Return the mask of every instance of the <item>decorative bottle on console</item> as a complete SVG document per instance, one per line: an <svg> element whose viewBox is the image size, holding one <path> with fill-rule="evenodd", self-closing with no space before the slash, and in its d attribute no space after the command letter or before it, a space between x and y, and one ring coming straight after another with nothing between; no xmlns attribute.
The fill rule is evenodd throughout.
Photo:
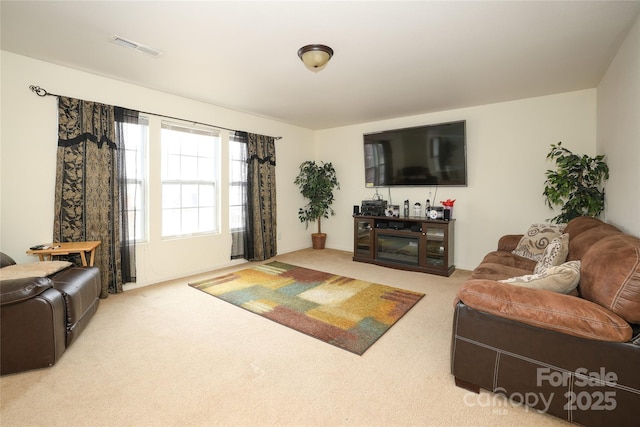
<svg viewBox="0 0 640 427"><path fill-rule="evenodd" d="M409 201L408 199L404 201L404 216L407 217L410 215L409 209Z"/></svg>
<svg viewBox="0 0 640 427"><path fill-rule="evenodd" d="M425 212L425 216L428 217L431 210L430 200L428 198L426 201Z"/></svg>

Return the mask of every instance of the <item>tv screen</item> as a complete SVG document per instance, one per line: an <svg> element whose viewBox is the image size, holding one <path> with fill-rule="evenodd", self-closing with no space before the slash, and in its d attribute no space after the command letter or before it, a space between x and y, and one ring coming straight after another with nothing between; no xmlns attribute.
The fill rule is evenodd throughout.
<svg viewBox="0 0 640 427"><path fill-rule="evenodd" d="M367 187L402 186L467 186L465 121L429 125L364 134L364 150L365 182Z"/></svg>

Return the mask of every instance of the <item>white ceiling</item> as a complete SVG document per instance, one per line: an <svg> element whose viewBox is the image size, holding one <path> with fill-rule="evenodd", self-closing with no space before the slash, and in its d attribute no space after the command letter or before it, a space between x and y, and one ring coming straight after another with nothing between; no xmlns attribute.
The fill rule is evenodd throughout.
<svg viewBox="0 0 640 427"><path fill-rule="evenodd" d="M311 129L320 129L596 87L640 10L640 1L541 1L461 2L409 1L337 1L256 2L180 1L53 1L41 2L1 0L1 46L3 50ZM328 44L336 53L325 69L315 74L306 69L297 56L297 49L311 43ZM165 52L155 59L111 43L114 34ZM46 89L57 94L54 86Z"/></svg>

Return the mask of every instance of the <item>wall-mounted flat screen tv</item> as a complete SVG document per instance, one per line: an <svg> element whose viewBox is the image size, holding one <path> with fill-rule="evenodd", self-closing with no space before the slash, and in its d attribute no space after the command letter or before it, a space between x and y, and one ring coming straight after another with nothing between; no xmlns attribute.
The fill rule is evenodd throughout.
<svg viewBox="0 0 640 427"><path fill-rule="evenodd" d="M364 152L365 182L367 187L402 186L467 186L466 137L466 121L453 122L400 129L364 134Z"/></svg>

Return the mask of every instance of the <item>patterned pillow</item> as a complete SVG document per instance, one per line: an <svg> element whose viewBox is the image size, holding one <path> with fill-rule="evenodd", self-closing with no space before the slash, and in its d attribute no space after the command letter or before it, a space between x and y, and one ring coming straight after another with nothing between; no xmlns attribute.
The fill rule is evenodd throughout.
<svg viewBox="0 0 640 427"><path fill-rule="evenodd" d="M520 276L502 280L499 282L530 288L543 289L560 293L567 294L576 288L580 280L580 261L570 261L558 266L553 266L546 269L543 273Z"/></svg>
<svg viewBox="0 0 640 427"><path fill-rule="evenodd" d="M542 256L545 249L552 239L561 235L566 225L567 224L549 224L544 223L540 224L532 224L525 235L522 237L517 246L512 252L514 254L537 261L539 261Z"/></svg>
<svg viewBox="0 0 640 427"><path fill-rule="evenodd" d="M535 274L539 274L543 272L548 268L553 266L557 266L565 262L568 254L569 246L569 235L565 233L558 237L554 238L551 242L545 249L542 256L535 266L533 273Z"/></svg>

